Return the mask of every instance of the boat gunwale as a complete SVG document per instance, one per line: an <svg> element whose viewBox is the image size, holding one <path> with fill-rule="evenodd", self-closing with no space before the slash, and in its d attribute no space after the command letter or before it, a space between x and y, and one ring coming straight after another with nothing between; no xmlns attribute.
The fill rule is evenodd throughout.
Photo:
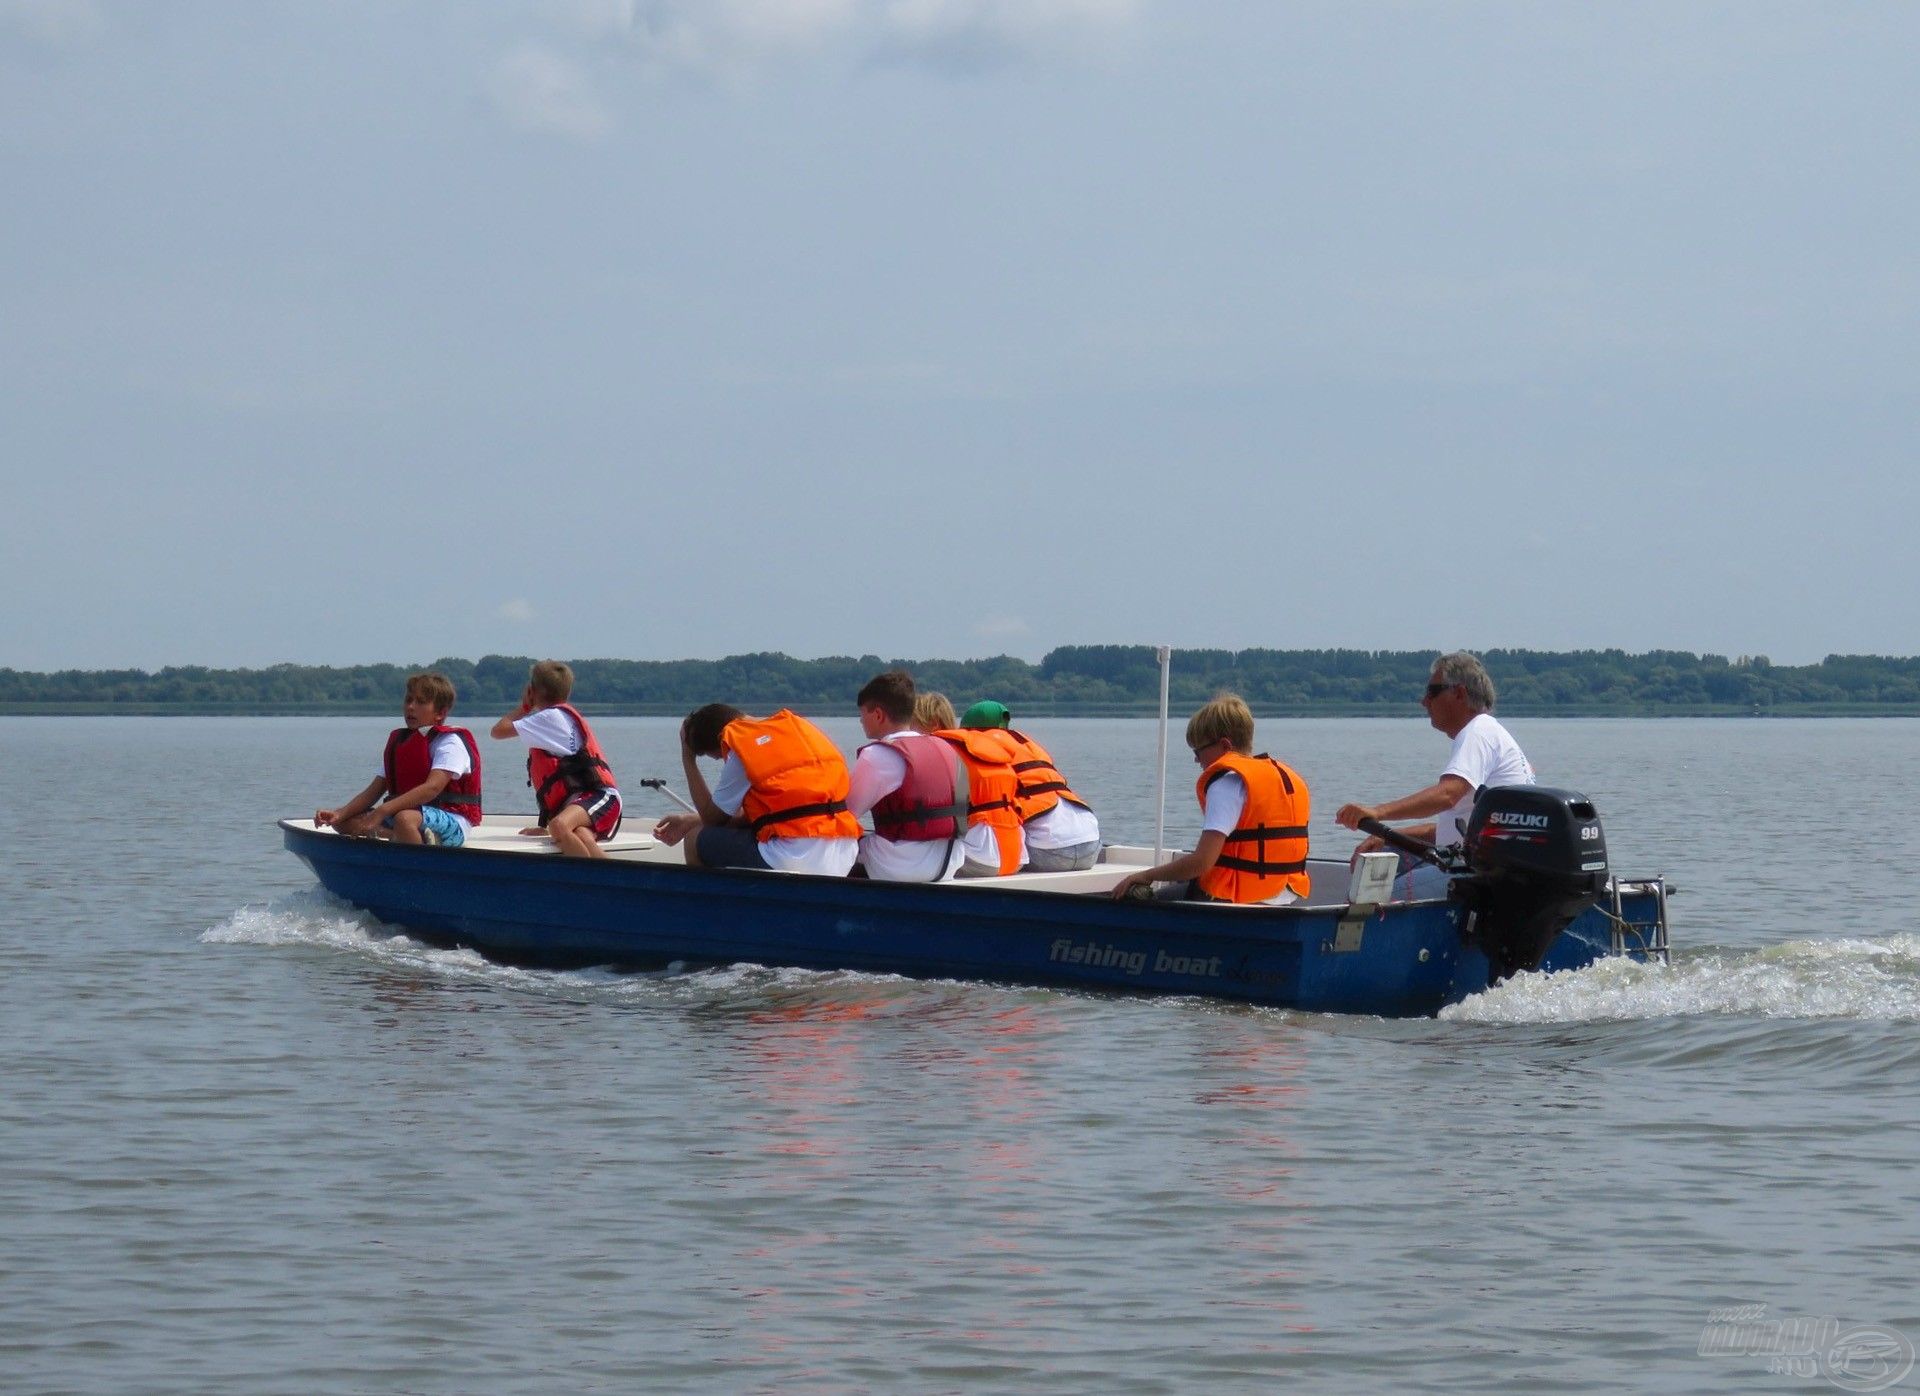
<svg viewBox="0 0 1920 1396"><path fill-rule="evenodd" d="M1240 904L1177 899L1121 901L1102 891L1080 892L1031 884L1007 885L1009 878L945 879L934 882L907 882L770 869L692 867L683 861L610 857L601 860L569 859L555 851L465 845L455 849L347 837L295 817L276 821L285 834L316 841L338 839L348 845L367 845L383 856L399 850L402 857L451 854L495 862L533 858L540 864L593 877L612 875L590 869L617 868L672 878L689 874L772 889L796 885L825 892L840 886L871 888L859 896L905 893L919 899L960 895L1008 897L1050 903L1106 900L1132 910L1228 917L1244 922L1338 919L1355 913L1356 907L1349 901ZM1451 902L1444 896L1398 900L1361 907L1369 918L1416 908L1446 908ZM1081 876L1081 872L1025 874L1019 876ZM1343 868L1339 860L1312 860ZM289 840L287 846L298 855L299 851Z"/></svg>

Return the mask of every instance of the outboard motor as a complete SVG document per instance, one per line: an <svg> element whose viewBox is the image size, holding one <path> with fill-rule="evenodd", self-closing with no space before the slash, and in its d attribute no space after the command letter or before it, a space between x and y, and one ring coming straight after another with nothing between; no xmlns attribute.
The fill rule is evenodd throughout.
<svg viewBox="0 0 1920 1396"><path fill-rule="evenodd" d="M1477 797L1465 831L1465 849L1470 875L1454 879L1449 893L1470 911L1466 934L1489 958L1491 985L1523 970L1536 969L1559 934L1602 895L1608 884L1609 872L1603 832L1593 804L1583 794L1546 787L1514 785L1482 788Z"/></svg>

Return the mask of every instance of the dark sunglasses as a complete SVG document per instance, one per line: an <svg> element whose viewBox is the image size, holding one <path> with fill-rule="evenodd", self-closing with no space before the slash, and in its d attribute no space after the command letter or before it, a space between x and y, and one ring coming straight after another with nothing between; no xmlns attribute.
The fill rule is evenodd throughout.
<svg viewBox="0 0 1920 1396"><path fill-rule="evenodd" d="M1424 696L1429 700L1458 685L1447 683L1430 683L1426 686Z"/></svg>

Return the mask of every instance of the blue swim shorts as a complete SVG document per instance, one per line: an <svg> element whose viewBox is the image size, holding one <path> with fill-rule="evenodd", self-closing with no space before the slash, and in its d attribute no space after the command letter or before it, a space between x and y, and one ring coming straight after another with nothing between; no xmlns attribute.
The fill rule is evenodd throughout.
<svg viewBox="0 0 1920 1396"><path fill-rule="evenodd" d="M421 809L423 835L427 843L448 847L458 847L463 845L465 840L465 828L461 821L446 810L431 805ZM382 827L391 829L394 822L392 816L382 820Z"/></svg>

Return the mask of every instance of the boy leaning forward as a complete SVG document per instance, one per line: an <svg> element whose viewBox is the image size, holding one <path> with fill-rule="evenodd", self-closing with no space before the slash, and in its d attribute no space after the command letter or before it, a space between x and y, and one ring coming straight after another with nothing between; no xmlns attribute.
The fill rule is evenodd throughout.
<svg viewBox="0 0 1920 1396"><path fill-rule="evenodd" d="M730 705L713 702L691 712L681 726L681 755L694 811L666 816L655 825L654 836L670 846L684 843L687 864L697 867L767 869L844 877L858 855L860 827L847 805L849 775L843 756L814 724L785 708L766 718L751 718ZM710 789L699 767L698 757L721 761L720 776Z"/></svg>
<svg viewBox="0 0 1920 1396"><path fill-rule="evenodd" d="M494 723L490 735L497 740L520 739L528 748L527 771L539 813L538 827L520 831L525 834L546 833L564 854L585 857L606 857L599 844L615 836L622 821L622 800L612 772L588 723L570 701L574 678L570 665L545 659L532 665L520 706Z"/></svg>

